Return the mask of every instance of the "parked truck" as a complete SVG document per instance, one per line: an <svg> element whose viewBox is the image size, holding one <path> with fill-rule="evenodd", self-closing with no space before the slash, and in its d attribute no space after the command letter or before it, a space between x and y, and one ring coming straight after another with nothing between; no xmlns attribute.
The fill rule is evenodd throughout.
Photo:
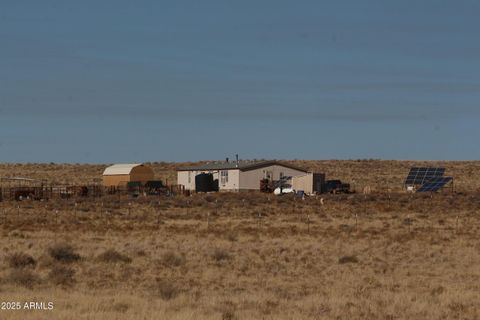
<svg viewBox="0 0 480 320"><path fill-rule="evenodd" d="M339 193L350 193L350 184L346 183L342 183L342 181L340 180L327 180L325 183L325 192L328 193L332 193L334 194Z"/></svg>

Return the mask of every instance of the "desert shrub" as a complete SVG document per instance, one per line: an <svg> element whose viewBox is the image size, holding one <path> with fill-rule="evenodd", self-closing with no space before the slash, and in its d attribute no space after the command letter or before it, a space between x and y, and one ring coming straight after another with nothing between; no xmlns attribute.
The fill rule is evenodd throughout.
<svg viewBox="0 0 480 320"><path fill-rule="evenodd" d="M452 311L458 313L463 313L467 307L466 306L464 303L460 302L452 302L447 305L447 307Z"/></svg>
<svg viewBox="0 0 480 320"><path fill-rule="evenodd" d="M113 249L109 249L104 252L97 257L97 260L107 263L129 263L133 260L131 258L125 255L120 253L117 251Z"/></svg>
<svg viewBox="0 0 480 320"><path fill-rule="evenodd" d="M275 200L277 204L285 204L290 203L292 199L290 197L286 196L281 196L283 197L276 197Z"/></svg>
<svg viewBox="0 0 480 320"><path fill-rule="evenodd" d="M186 263L186 259L184 255L181 255L176 253L172 251L168 251L163 254L161 258L161 262L164 266L173 267L178 267L183 265Z"/></svg>
<svg viewBox="0 0 480 320"><path fill-rule="evenodd" d="M37 263L35 259L31 256L27 254L19 252L20 253L14 253L6 257L6 260L9 267L16 269L24 268L29 267L35 267Z"/></svg>
<svg viewBox="0 0 480 320"><path fill-rule="evenodd" d="M214 196L208 195L207 197L206 195L204 199L205 201L210 203L215 201L216 198Z"/></svg>
<svg viewBox="0 0 480 320"><path fill-rule="evenodd" d="M238 319L233 310L226 310L222 312L222 320L234 320Z"/></svg>
<svg viewBox="0 0 480 320"><path fill-rule="evenodd" d="M445 287L441 286L440 286L433 288L431 291L431 295L434 296L440 295L444 293L445 291Z"/></svg>
<svg viewBox="0 0 480 320"><path fill-rule="evenodd" d="M74 279L75 272L72 268L64 266L54 266L51 270L48 275L48 280L55 285L67 287L73 285L75 282L75 277Z"/></svg>
<svg viewBox="0 0 480 320"><path fill-rule="evenodd" d="M221 314L222 320L237 320L238 318L235 311L236 307L234 303L230 301L225 301L221 307Z"/></svg>
<svg viewBox="0 0 480 320"><path fill-rule="evenodd" d="M57 261L62 262L68 263L75 262L81 259L80 255L76 253L72 246L68 244L56 244L48 249L48 252L51 257Z"/></svg>
<svg viewBox="0 0 480 320"><path fill-rule="evenodd" d="M130 304L120 302L113 305L112 309L117 312L122 313L126 312L130 308Z"/></svg>
<svg viewBox="0 0 480 320"><path fill-rule="evenodd" d="M174 298L179 294L179 290L177 286L172 281L168 280L159 280L155 289L157 294L164 300L169 300Z"/></svg>
<svg viewBox="0 0 480 320"><path fill-rule="evenodd" d="M217 248L213 251L212 256L212 257L215 261L219 262L229 260L232 258L230 254L227 250L219 248Z"/></svg>
<svg viewBox="0 0 480 320"><path fill-rule="evenodd" d="M340 264L353 263L357 263L359 262L357 257L355 256L344 256L340 258L339 259L338 263Z"/></svg>
<svg viewBox="0 0 480 320"><path fill-rule="evenodd" d="M31 289L37 284L40 283L40 278L34 273L31 270L27 269L15 269L9 274L9 278L8 278L11 283Z"/></svg>
<svg viewBox="0 0 480 320"><path fill-rule="evenodd" d="M11 232L10 232L8 236L11 237L15 237L24 239L25 237L25 235L19 231L15 230Z"/></svg>
<svg viewBox="0 0 480 320"><path fill-rule="evenodd" d="M234 231L232 231L227 234L227 239L232 242L234 242L238 240L238 232Z"/></svg>
<svg viewBox="0 0 480 320"><path fill-rule="evenodd" d="M206 203L203 199L199 198L193 198L189 200L189 204L188 207L202 207L206 205Z"/></svg>
<svg viewBox="0 0 480 320"><path fill-rule="evenodd" d="M398 243L405 243L410 241L414 239L414 233L412 232L400 232L392 235L391 236L392 241Z"/></svg>

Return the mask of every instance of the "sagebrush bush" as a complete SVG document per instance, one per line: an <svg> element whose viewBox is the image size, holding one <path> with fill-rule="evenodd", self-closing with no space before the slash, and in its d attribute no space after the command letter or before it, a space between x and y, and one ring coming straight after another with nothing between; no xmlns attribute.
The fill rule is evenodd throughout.
<svg viewBox="0 0 480 320"><path fill-rule="evenodd" d="M224 320L237 320L238 318L235 311L236 308L234 303L230 301L225 301L221 307L221 311L222 311L221 315L221 319Z"/></svg>
<svg viewBox="0 0 480 320"><path fill-rule="evenodd" d="M75 270L69 267L63 266L54 266L51 270L48 275L48 280L55 285L60 286L67 287L71 286L76 282L74 277L75 275Z"/></svg>
<svg viewBox="0 0 480 320"><path fill-rule="evenodd" d="M40 277L34 273L29 269L16 269L11 271L9 275L8 280L13 284L32 289L35 285L40 283Z"/></svg>
<svg viewBox="0 0 480 320"><path fill-rule="evenodd" d="M234 231L232 231L227 234L227 239L232 242L238 241L238 232Z"/></svg>
<svg viewBox="0 0 480 320"><path fill-rule="evenodd" d="M178 288L173 281L163 279L158 281L155 289L157 294L164 300L169 300L174 298L179 294L179 290Z"/></svg>
<svg viewBox="0 0 480 320"><path fill-rule="evenodd" d="M114 304L112 307L113 310L117 312L122 313L127 312L130 307L130 305L126 303L119 302L119 303Z"/></svg>
<svg viewBox="0 0 480 320"><path fill-rule="evenodd" d="M234 320L238 319L234 311L232 310L226 310L222 312L222 320Z"/></svg>
<svg viewBox="0 0 480 320"><path fill-rule="evenodd" d="M216 199L217 198L211 195L206 195L208 196L205 196L204 200L209 203L211 203L215 201Z"/></svg>
<svg viewBox="0 0 480 320"><path fill-rule="evenodd" d="M57 261L66 263L70 263L78 261L81 259L81 256L75 252L74 248L71 245L67 244L56 244L49 248L48 252L51 257Z"/></svg>
<svg viewBox="0 0 480 320"><path fill-rule="evenodd" d="M178 254L172 251L168 251L164 253L163 253L161 257L161 262L164 266L171 267L178 267L183 265L186 263L186 259L184 255Z"/></svg>
<svg viewBox="0 0 480 320"><path fill-rule="evenodd" d="M340 258L339 259L338 263L340 264L353 263L358 263L359 261L357 257L355 256L344 256Z"/></svg>
<svg viewBox="0 0 480 320"><path fill-rule="evenodd" d="M131 258L113 249L109 249L97 256L97 260L102 262L109 263L129 263L133 260Z"/></svg>
<svg viewBox="0 0 480 320"><path fill-rule="evenodd" d="M31 256L27 254L19 252L8 255L6 258L6 262L10 268L19 269L29 267L35 268L37 264L36 260Z"/></svg>
<svg viewBox="0 0 480 320"><path fill-rule="evenodd" d="M232 257L230 253L227 250L219 248L217 248L213 251L212 256L212 257L215 261L219 262L227 260L230 260Z"/></svg>

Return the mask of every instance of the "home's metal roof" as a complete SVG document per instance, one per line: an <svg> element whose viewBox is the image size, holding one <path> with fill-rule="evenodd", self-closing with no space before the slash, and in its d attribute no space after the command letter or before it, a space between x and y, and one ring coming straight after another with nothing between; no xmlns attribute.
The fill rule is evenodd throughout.
<svg viewBox="0 0 480 320"><path fill-rule="evenodd" d="M103 173L104 176L113 175L128 175L134 167L141 166L144 164L116 164L111 166L107 167Z"/></svg>
<svg viewBox="0 0 480 320"><path fill-rule="evenodd" d="M240 160L240 161L222 162L210 162L203 165L193 166L189 166L177 168L177 171L206 171L227 170L231 170L238 169L241 171L247 171L255 169L274 165L278 165L297 170L307 172L306 170L287 164L274 160L251 161L247 160Z"/></svg>

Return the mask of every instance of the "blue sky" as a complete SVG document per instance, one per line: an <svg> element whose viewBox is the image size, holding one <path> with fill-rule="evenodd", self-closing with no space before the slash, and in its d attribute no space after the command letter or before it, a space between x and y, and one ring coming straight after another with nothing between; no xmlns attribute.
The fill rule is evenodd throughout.
<svg viewBox="0 0 480 320"><path fill-rule="evenodd" d="M480 135L480 43L478 39L480 3L472 1L253 1L13 1L0 1L0 162L99 162L183 161L231 157L237 153L243 158L312 159L354 159L358 158L467 160L480 158L478 139Z"/></svg>

